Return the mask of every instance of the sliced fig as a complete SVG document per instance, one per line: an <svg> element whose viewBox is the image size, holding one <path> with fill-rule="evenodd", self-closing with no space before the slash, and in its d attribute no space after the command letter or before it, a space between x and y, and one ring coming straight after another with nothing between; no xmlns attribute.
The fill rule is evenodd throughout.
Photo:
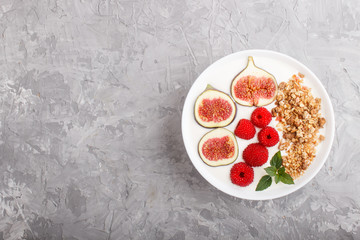
<svg viewBox="0 0 360 240"><path fill-rule="evenodd" d="M201 158L207 165L212 166L220 166L227 165L233 163L237 159L238 155L238 146L237 141L233 133L228 130L224 128L217 128L205 134L199 142L198 147L199 154Z"/></svg>
<svg viewBox="0 0 360 240"><path fill-rule="evenodd" d="M271 103L275 100L278 88L277 86L277 82L274 76L266 71L258 67L254 64L253 57L249 55L248 62L246 68L239 73L233 80L231 86L231 94L233 98L238 104L246 106L263 106L267 105Z"/></svg>
<svg viewBox="0 0 360 240"><path fill-rule="evenodd" d="M220 127L224 127L230 124L234 120L236 113L236 106L234 102L229 95L225 94L225 93L215 89L210 85L208 85L204 92L199 95L195 102L195 106L194 111L196 121L202 126L208 128Z"/></svg>

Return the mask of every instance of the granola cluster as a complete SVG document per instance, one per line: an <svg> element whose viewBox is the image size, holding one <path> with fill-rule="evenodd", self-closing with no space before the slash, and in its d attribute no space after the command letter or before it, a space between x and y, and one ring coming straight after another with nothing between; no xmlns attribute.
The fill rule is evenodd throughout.
<svg viewBox="0 0 360 240"><path fill-rule="evenodd" d="M326 121L320 114L321 102L321 98L314 98L311 93L310 89L302 85L304 74L293 75L287 83L282 81L279 85L279 90L276 99L276 107L272 109L272 114L279 122L276 127L278 131L283 131L283 136L279 145L279 150L285 150L286 156L283 157L283 164L287 172L295 179L302 175L309 166L315 157L316 153L315 147L322 141L325 139L321 134L319 137L319 129L323 127Z"/></svg>

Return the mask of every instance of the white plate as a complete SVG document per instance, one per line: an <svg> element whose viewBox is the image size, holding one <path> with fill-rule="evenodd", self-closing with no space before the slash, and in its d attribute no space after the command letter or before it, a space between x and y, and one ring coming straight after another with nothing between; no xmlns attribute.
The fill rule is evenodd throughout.
<svg viewBox="0 0 360 240"><path fill-rule="evenodd" d="M217 61L208 67L197 79L192 86L185 101L182 116L182 134L186 150L194 166L207 181L220 190L230 195L244 199L259 200L273 199L287 195L301 188L313 178L319 171L328 157L334 137L335 127L334 112L328 94L320 81L311 70L296 60L286 55L276 52L264 50L248 50L235 53L227 56ZM322 98L321 113L327 121L323 129L319 133L325 136L325 140L317 148L317 155L310 166L302 176L295 180L295 185L288 185L281 183L275 184L274 181L270 187L263 191L255 191L256 186L262 176L266 174L264 168L268 166L270 161L260 167L254 168L254 180L252 184L246 187L240 187L231 183L230 177L230 170L233 164L227 166L211 167L205 164L199 156L197 149L198 143L202 136L211 130L200 126L194 119L194 104L196 99L204 90L207 84L211 84L215 88L224 92L230 95L230 85L234 77L242 70L246 67L248 56L253 56L255 64L274 75L278 82L287 81L293 74L302 73L305 75L304 84L312 89L312 93L314 97L318 97ZM237 104L237 114L235 120L229 125L226 128L233 132L239 120L243 118L249 119L254 107L245 107ZM233 163L242 162L242 153L247 145L257 141L257 134L253 139L249 140L244 140L237 138L239 149L239 158ZM277 145L269 149L269 160L278 150ZM270 111L275 105L273 103L265 107ZM277 123L274 118L269 125L274 127Z"/></svg>

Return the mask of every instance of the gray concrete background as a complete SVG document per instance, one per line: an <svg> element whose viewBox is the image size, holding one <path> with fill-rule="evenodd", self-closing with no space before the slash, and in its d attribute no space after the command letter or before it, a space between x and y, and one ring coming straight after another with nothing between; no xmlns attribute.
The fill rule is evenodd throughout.
<svg viewBox="0 0 360 240"><path fill-rule="evenodd" d="M360 82L359 78L360 42L360 1L303 0L281 1L189 0L0 0L0 180L0 239L265 239L360 239ZM292 56L311 68L321 80L330 95L336 114L336 136L330 156L319 174L302 189L286 197L269 201L248 201L231 197L215 189L201 177L191 164L183 145L180 126L182 108L185 96L196 78L208 65L227 54L253 48L275 50Z"/></svg>

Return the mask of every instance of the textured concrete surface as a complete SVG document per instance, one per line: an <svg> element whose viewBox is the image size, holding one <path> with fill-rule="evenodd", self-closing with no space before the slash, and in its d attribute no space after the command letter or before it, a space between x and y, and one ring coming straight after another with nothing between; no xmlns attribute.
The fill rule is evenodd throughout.
<svg viewBox="0 0 360 240"><path fill-rule="evenodd" d="M285 1L185 0L0 0L0 187L0 239L264 239L360 239L360 82L359 77L360 1L302 0ZM271 49L290 55L307 65L318 75L331 97L336 116L336 138L329 158L319 174L304 188L286 197L269 201L248 201L231 197L215 189L203 179L193 167L183 147L180 127L181 111L185 96L195 79L209 64L230 53L251 48Z"/></svg>

